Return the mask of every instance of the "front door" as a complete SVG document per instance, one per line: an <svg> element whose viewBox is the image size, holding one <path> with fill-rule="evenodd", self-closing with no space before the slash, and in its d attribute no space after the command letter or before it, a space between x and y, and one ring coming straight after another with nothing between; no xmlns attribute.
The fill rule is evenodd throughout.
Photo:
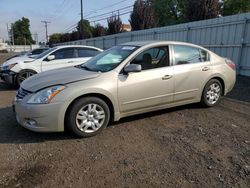
<svg viewBox="0 0 250 188"><path fill-rule="evenodd" d="M49 55L54 55L55 57L55 59L49 61L46 57L42 62L42 71L45 71L60 68L74 66L77 60L77 56L76 54L77 52L75 48L71 48L65 48L56 50L56 51Z"/></svg>
<svg viewBox="0 0 250 188"><path fill-rule="evenodd" d="M142 71L137 73L121 74L118 77L118 95L120 106L120 111L123 113L128 113L132 111L139 111L148 108L152 108L163 105L173 102L174 81L173 74L173 67L169 65L169 49L167 45L163 47L157 47L146 50L139 54L131 63L138 64L142 65Z"/></svg>

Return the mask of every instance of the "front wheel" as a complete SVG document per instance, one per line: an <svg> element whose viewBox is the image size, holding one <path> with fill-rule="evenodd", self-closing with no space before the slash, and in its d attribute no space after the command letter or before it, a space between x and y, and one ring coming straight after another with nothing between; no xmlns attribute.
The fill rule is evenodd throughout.
<svg viewBox="0 0 250 188"><path fill-rule="evenodd" d="M102 99L95 97L84 97L79 99L78 99L74 102L66 115L65 122L66 128L72 133L77 136L82 137L89 137L93 136L97 134L106 127L109 122L110 118L110 111L108 106Z"/></svg>
<svg viewBox="0 0 250 188"><path fill-rule="evenodd" d="M17 75L16 80L16 85L19 86L20 86L21 83L26 79L30 77L35 74L36 74L36 72L32 70L24 70L20 71Z"/></svg>
<svg viewBox="0 0 250 188"><path fill-rule="evenodd" d="M222 86L220 82L216 79L211 79L206 85L203 91L202 97L201 100L202 105L207 107L211 107L216 105L219 101L221 97L222 93Z"/></svg>

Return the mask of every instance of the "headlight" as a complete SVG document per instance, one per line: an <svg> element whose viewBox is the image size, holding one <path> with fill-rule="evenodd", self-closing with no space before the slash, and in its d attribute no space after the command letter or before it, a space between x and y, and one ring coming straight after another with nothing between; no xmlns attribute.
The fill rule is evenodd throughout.
<svg viewBox="0 0 250 188"><path fill-rule="evenodd" d="M3 67L4 70L9 70L13 68L17 63L13 64L11 64Z"/></svg>
<svg viewBox="0 0 250 188"><path fill-rule="evenodd" d="M50 87L40 91L34 95L29 99L27 103L32 104L45 104L50 103L53 98L59 93L67 87L60 85L59 85L57 86Z"/></svg>

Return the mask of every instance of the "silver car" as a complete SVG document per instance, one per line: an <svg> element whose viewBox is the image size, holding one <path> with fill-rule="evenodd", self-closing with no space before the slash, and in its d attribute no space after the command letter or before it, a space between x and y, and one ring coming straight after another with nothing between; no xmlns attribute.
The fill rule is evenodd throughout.
<svg viewBox="0 0 250 188"><path fill-rule="evenodd" d="M162 109L187 104L201 102L202 105L209 107L216 105L222 96L226 95L234 86L236 78L235 64L233 62L197 45L179 42L163 41L156 42L148 41L144 42L131 42L113 47L99 54L82 65L73 67L43 72L31 77L23 82L17 93L14 104L17 121L24 127L30 130L40 132L58 132L67 129L76 135L82 137L87 137L95 135L105 128L110 121L117 121L121 118L133 115Z"/></svg>

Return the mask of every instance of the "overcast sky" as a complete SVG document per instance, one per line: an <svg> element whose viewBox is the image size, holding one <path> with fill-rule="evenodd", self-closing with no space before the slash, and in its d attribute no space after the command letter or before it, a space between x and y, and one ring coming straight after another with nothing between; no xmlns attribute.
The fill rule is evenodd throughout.
<svg viewBox="0 0 250 188"><path fill-rule="evenodd" d="M38 41L45 41L45 28L43 23L40 22L43 20L47 20L52 22L48 26L48 33L51 34L57 32L64 32L70 29L76 23L80 20L80 0L0 0L0 5L1 9L0 14L0 38L7 39L7 23L10 24L23 17L30 18L30 29L32 34L38 33ZM133 5L134 1L135 0L83 0L83 7L84 17L89 19L90 21L94 21L108 16L106 13L116 10L121 8L128 7L122 10L120 10L120 14L126 13L133 9L127 6ZM120 16L123 22L128 24L129 14ZM105 20L99 21L102 25L107 25ZM98 17L93 17L101 14L105 15ZM92 25L98 22L91 22Z"/></svg>

